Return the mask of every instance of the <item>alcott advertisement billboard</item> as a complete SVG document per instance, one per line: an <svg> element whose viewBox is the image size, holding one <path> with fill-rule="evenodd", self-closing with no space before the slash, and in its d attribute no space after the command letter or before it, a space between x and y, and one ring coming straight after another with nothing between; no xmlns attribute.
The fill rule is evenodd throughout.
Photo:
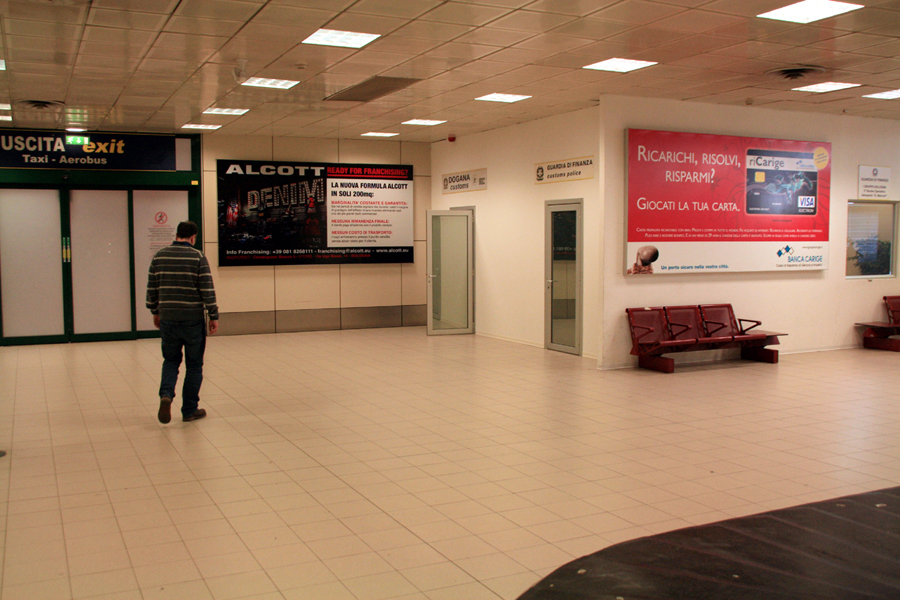
<svg viewBox="0 0 900 600"><path fill-rule="evenodd" d="M789 271L827 269L830 207L831 147L830 143L631 129L628 133L628 189L626 275L759 271Z"/></svg>
<svg viewBox="0 0 900 600"><path fill-rule="evenodd" d="M414 218L413 169L411 165L387 165L217 160L218 193L219 267L277 264L413 263Z"/></svg>

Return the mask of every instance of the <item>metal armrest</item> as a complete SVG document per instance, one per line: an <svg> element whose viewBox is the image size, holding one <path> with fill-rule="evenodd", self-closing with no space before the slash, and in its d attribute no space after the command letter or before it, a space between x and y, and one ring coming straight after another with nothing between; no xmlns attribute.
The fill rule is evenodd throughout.
<svg viewBox="0 0 900 600"><path fill-rule="evenodd" d="M712 324L718 325L718 327L717 327L713 330L708 331L708 334L711 336L716 332L720 330L721 329L725 328L726 324L721 322L712 321L706 320L707 325Z"/></svg>
<svg viewBox="0 0 900 600"><path fill-rule="evenodd" d="M670 327L681 327L682 329L676 333L673 328L672 333L673 338L677 339L678 335L686 331L690 330L690 325L675 323L670 321L669 323Z"/></svg>
<svg viewBox="0 0 900 600"><path fill-rule="evenodd" d="M741 333L746 333L757 326L761 325L761 321L756 320L744 319L738 319L741 329ZM752 327L745 328L743 324L744 322L753 323Z"/></svg>

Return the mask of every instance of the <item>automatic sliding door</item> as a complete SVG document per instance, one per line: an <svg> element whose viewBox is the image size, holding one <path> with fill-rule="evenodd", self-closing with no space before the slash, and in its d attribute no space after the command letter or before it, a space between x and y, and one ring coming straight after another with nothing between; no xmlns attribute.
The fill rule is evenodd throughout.
<svg viewBox="0 0 900 600"><path fill-rule="evenodd" d="M61 210L58 190L14 189L0 189L0 293L0 308L2 312L3 337L64 336L65 330L63 279L63 248L61 230Z"/></svg>
<svg viewBox="0 0 900 600"><path fill-rule="evenodd" d="M129 234L128 192L124 190L72 190L70 194L70 221L72 256L73 334L119 333L132 331L131 272L131 256Z"/></svg>

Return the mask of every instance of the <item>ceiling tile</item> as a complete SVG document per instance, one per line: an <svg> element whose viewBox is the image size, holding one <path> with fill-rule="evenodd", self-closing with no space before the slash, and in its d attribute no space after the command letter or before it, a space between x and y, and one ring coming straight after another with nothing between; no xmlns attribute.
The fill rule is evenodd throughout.
<svg viewBox="0 0 900 600"><path fill-rule="evenodd" d="M491 22L490 25L493 28L500 28L535 33L547 31L568 23L575 21L575 17L569 15L565 15L528 11L516 11Z"/></svg>
<svg viewBox="0 0 900 600"><path fill-rule="evenodd" d="M450 1L443 4L421 16L422 20L473 26L481 26L500 17L505 14L509 13L509 9L505 8Z"/></svg>
<svg viewBox="0 0 900 600"><path fill-rule="evenodd" d="M179 5L180 0L92 0L91 4L93 8L103 9L104 8L122 10L127 10L140 12L161 13L170 14L175 7Z"/></svg>
<svg viewBox="0 0 900 600"><path fill-rule="evenodd" d="M404 0L400 2L396 0L360 0L349 7L348 11L382 16L406 18L413 18L421 15L441 4L445 0Z"/></svg>
<svg viewBox="0 0 900 600"><path fill-rule="evenodd" d="M584 16L607 7L619 1L620 0L537 0L524 7L531 11L538 11L571 15L576 16Z"/></svg>
<svg viewBox="0 0 900 600"><path fill-rule="evenodd" d="M178 8L174 13L174 17L194 17L241 21L245 21L251 18L260 8L260 4L231 0L202 0L204 1L184 2L177 3Z"/></svg>
<svg viewBox="0 0 900 600"><path fill-rule="evenodd" d="M239 31L244 25L244 21L237 21L218 19L211 19L187 17L173 17L165 24L164 31L191 34L225 36L230 37Z"/></svg>
<svg viewBox="0 0 900 600"><path fill-rule="evenodd" d="M312 28L314 30L324 26L339 13L332 10L323 10L268 4L256 13L251 22L257 24L288 25L292 27ZM294 41L298 44L303 38Z"/></svg>
<svg viewBox="0 0 900 600"><path fill-rule="evenodd" d="M88 24L102 27L129 28L154 31L162 28L169 16L162 14L131 12L119 10L95 9L90 10L87 21Z"/></svg>

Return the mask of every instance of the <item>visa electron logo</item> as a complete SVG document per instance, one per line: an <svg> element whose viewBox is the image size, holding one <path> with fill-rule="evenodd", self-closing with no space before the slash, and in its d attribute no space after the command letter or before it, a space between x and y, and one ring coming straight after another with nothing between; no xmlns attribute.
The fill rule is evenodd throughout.
<svg viewBox="0 0 900 600"><path fill-rule="evenodd" d="M786 246L783 248L778 250L777 252L777 256L780 257L788 256L793 255L794 251L794 249L790 246Z"/></svg>

